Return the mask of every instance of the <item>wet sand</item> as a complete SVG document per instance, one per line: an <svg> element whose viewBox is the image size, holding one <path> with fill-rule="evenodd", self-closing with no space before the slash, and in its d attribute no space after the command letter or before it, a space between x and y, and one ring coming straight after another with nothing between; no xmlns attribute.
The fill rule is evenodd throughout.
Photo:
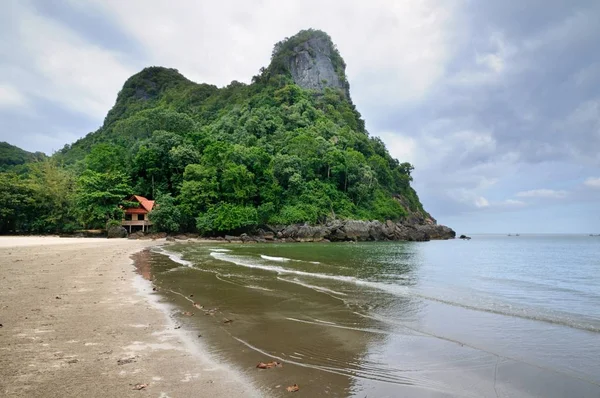
<svg viewBox="0 0 600 398"><path fill-rule="evenodd" d="M162 241L143 241L38 237L0 237L0 366L0 396L15 397L131 397L143 396L164 397L207 396L213 397L262 396L244 376L226 365L213 360L196 336L179 328L177 322L168 316L169 306L159 301L159 296L152 293L152 286L135 272L130 258L132 254ZM134 390L136 384L146 384L142 391Z"/></svg>

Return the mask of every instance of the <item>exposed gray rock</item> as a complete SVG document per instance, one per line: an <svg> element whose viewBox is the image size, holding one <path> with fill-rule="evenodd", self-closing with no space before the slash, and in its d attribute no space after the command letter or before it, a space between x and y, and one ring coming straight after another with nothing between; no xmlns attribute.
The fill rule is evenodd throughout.
<svg viewBox="0 0 600 398"><path fill-rule="evenodd" d="M127 231L124 227L120 226L112 226L108 228L107 233L107 238L126 238L127 236Z"/></svg>
<svg viewBox="0 0 600 398"><path fill-rule="evenodd" d="M240 238L243 243L256 243L260 237L250 236L245 233L244 232L241 236L240 234Z"/></svg>
<svg viewBox="0 0 600 398"><path fill-rule="evenodd" d="M335 70L331 60L332 52L331 44L323 37L313 37L294 48L294 54L288 59L290 72L295 83L303 88L321 91L326 87L347 90L345 82L341 80Z"/></svg>
<svg viewBox="0 0 600 398"><path fill-rule="evenodd" d="M241 240L241 238L236 236L226 235L225 235L224 239L229 242L233 242L232 241L236 242L240 242Z"/></svg>
<svg viewBox="0 0 600 398"><path fill-rule="evenodd" d="M427 224L425 225L421 225L417 226L417 229L425 233L429 236L429 239L435 240L452 239L456 237L456 233L451 228L441 225Z"/></svg>
<svg viewBox="0 0 600 398"><path fill-rule="evenodd" d="M444 239L451 239L455 237L455 231L445 226L427 223L423 224L414 224L415 221L420 222L425 220L411 220L398 223L387 220L384 224L379 221L335 220L323 225L317 225L297 224L277 227L271 226L278 238L284 241L310 242L315 241L380 241L391 240L414 241L424 241Z"/></svg>
<svg viewBox="0 0 600 398"><path fill-rule="evenodd" d="M134 232L130 234L129 234L128 238L131 239L142 239L145 235L145 233L141 231L136 231L138 232Z"/></svg>
<svg viewBox="0 0 600 398"><path fill-rule="evenodd" d="M382 223L379 221L371 221L369 227L369 239L372 240L376 241L389 240L388 236L389 236L386 232L386 225Z"/></svg>
<svg viewBox="0 0 600 398"><path fill-rule="evenodd" d="M343 227L338 230L345 232L345 240L359 240L363 241L365 240L369 240L370 236L369 232L370 228L370 222L350 220L345 223Z"/></svg>
<svg viewBox="0 0 600 398"><path fill-rule="evenodd" d="M411 225L401 224L397 224L394 232L394 236L395 240L410 241L426 241L430 240L429 235L422 231L418 230L415 226Z"/></svg>

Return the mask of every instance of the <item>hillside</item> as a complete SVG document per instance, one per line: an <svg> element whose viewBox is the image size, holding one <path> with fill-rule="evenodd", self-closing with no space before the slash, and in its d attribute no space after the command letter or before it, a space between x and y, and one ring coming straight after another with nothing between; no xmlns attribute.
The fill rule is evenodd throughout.
<svg viewBox="0 0 600 398"><path fill-rule="evenodd" d="M149 67L128 79L119 93L115 105L108 113L101 128L63 149L53 156L53 161L75 174L80 191L98 189L114 200L125 191L156 199L162 207L157 225L170 230L195 231L212 234L250 231L264 225L323 224L336 220L375 220L434 225L435 221L427 214L410 184L412 166L392 158L379 138L369 136L364 122L352 102L343 59L326 33L308 29L275 44L269 67L262 68L249 85L234 81L224 88L191 82L174 69ZM118 215L108 211L110 200L102 202L103 210L98 213L93 200L82 197L74 203L96 215L78 218L80 223L97 226Z"/></svg>
<svg viewBox="0 0 600 398"><path fill-rule="evenodd" d="M30 162L46 159L46 155L40 152L33 153L29 152L5 142L0 142L0 171L7 170L17 166L23 165Z"/></svg>

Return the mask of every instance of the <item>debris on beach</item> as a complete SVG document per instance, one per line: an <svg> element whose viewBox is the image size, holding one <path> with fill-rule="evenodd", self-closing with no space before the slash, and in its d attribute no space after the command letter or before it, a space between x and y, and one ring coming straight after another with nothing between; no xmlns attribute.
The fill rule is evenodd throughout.
<svg viewBox="0 0 600 398"><path fill-rule="evenodd" d="M192 294L190 294L189 297L192 298L195 296Z"/></svg>
<svg viewBox="0 0 600 398"><path fill-rule="evenodd" d="M117 360L117 364L120 365L128 364L134 362L135 362L136 357L128 357L130 358L125 358Z"/></svg>
<svg viewBox="0 0 600 398"><path fill-rule="evenodd" d="M194 302L193 305L195 308L199 309L203 309L204 307L198 303Z"/></svg>
<svg viewBox="0 0 600 398"><path fill-rule="evenodd" d="M155 287L153 287L153 291L157 291L157 288Z"/></svg>
<svg viewBox="0 0 600 398"><path fill-rule="evenodd" d="M234 321L226 318L224 318L223 321L224 324L229 324L233 322Z"/></svg>
<svg viewBox="0 0 600 398"><path fill-rule="evenodd" d="M147 385L149 384L143 383L139 383L135 385L133 389L136 390L141 390L149 386Z"/></svg>
<svg viewBox="0 0 600 398"><path fill-rule="evenodd" d="M206 316L207 315L214 316L214 315L218 309L219 308L212 308L214 309L206 310L204 311Z"/></svg>
<svg viewBox="0 0 600 398"><path fill-rule="evenodd" d="M256 368L263 369L268 369L278 367L283 367L283 365L281 362L273 361L271 362L265 363L263 362L259 362L256 367Z"/></svg>
<svg viewBox="0 0 600 398"><path fill-rule="evenodd" d="M4 327L3 326L3 324L0 324L0 328Z"/></svg>
<svg viewBox="0 0 600 398"><path fill-rule="evenodd" d="M188 316L192 316L195 314L193 313L188 311L184 311L183 310L182 315Z"/></svg>
<svg viewBox="0 0 600 398"><path fill-rule="evenodd" d="M299 386L297 384L293 384L295 385L289 386L286 388L288 392L295 392L299 391Z"/></svg>
<svg viewBox="0 0 600 398"><path fill-rule="evenodd" d="M61 297L57 296L56 295L55 299L61 299Z"/></svg>

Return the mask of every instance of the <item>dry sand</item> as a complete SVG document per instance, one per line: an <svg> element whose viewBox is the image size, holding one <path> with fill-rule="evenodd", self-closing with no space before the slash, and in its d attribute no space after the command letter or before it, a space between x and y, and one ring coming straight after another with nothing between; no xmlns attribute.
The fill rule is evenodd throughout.
<svg viewBox="0 0 600 398"><path fill-rule="evenodd" d="M17 397L213 397L262 396L243 375L211 359L198 337L178 328L168 315L169 307L160 303L150 284L134 272L130 255L146 247L162 243L162 241L146 241L36 237L0 237L0 362L0 396ZM143 390L133 390L137 383L148 384Z"/></svg>

